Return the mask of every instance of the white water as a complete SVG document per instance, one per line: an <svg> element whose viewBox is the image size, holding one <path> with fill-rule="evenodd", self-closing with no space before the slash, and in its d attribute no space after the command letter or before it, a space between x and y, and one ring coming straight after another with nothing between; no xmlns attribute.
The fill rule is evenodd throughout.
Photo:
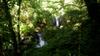
<svg viewBox="0 0 100 56"><path fill-rule="evenodd" d="M40 43L39 41L39 44L36 45L36 48L40 48L47 44L47 42L45 41L40 33L38 33Z"/></svg>
<svg viewBox="0 0 100 56"><path fill-rule="evenodd" d="M57 17L56 19L56 25L58 28L59 25L59 21Z"/></svg>

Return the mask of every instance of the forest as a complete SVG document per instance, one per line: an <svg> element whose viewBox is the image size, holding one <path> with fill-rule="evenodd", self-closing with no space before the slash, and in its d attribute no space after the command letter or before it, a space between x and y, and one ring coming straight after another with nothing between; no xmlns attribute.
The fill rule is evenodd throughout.
<svg viewBox="0 0 100 56"><path fill-rule="evenodd" d="M99 20L100 16L100 0L0 0L0 56L100 56L99 52L100 52L99 48L100 38L100 24Z"/></svg>

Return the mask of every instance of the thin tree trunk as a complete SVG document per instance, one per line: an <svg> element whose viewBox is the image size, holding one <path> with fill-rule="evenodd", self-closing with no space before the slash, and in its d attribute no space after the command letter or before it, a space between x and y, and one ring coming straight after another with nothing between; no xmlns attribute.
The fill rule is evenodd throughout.
<svg viewBox="0 0 100 56"><path fill-rule="evenodd" d="M21 56L22 56L20 44L21 39L20 36L20 12L21 4L22 0L19 0L18 5L19 6L18 13L18 23L17 27L18 33L18 51L19 49L18 55Z"/></svg>

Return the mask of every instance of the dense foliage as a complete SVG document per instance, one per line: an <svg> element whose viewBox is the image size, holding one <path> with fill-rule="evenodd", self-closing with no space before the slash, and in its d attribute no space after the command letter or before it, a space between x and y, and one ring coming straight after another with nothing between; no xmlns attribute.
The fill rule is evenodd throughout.
<svg viewBox="0 0 100 56"><path fill-rule="evenodd" d="M87 15L87 9L85 5L84 1L73 0L69 1L65 0L17 0L0 0L0 36L1 34L0 38L2 45L0 47L2 46L2 52L4 56L14 56L13 53L16 49L18 46L18 50L16 51L20 50L20 52L22 55L23 56L87 56L88 40L89 28L90 25L86 22L90 19L89 18ZM41 21L46 23L46 27L43 28L43 38L49 43L41 48L34 48L35 44L36 44L34 39L33 38L31 39L32 36L28 33L30 33L34 34L34 29L37 27L38 23L36 22ZM59 28L59 29L54 26L52 21L55 17L59 17L58 16L62 19L63 22L61 24L62 28ZM28 41L29 46L25 45L26 46L22 45L22 47L19 43L22 38L28 38L29 42ZM15 42L17 47L14 50ZM11 33L15 33L15 37L14 34ZM14 39L16 40L14 43ZM7 4L4 3L7 2ZM8 6L8 8L5 7Z"/></svg>

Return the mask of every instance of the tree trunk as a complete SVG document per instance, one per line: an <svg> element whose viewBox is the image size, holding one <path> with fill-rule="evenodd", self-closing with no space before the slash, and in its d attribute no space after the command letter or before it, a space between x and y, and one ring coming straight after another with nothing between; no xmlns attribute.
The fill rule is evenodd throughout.
<svg viewBox="0 0 100 56"><path fill-rule="evenodd" d="M10 15L8 4L6 0L3 0L3 2L5 7L4 11L5 10L6 15L4 16L8 19L9 25L8 23L9 31L10 31L13 43L13 45L14 51L13 56L18 56L17 53L17 46L16 35L13 29L12 21L11 14Z"/></svg>
<svg viewBox="0 0 100 56"><path fill-rule="evenodd" d="M90 18L91 24L91 29L90 27L91 31L89 37L90 35L90 39L88 39L92 41L89 41L89 56L100 56L99 51L100 53L100 50L98 49L100 46L99 47L100 39L100 20L99 22L100 14L100 5L98 3L97 5L97 0L84 0L86 4L89 15L91 19Z"/></svg>
<svg viewBox="0 0 100 56"><path fill-rule="evenodd" d="M19 8L17 13L18 15L18 22L17 20L18 24L17 26L18 36L18 51L19 49L18 55L21 56L22 56L20 44L21 39L20 36L20 14L21 4L22 0L17 0L19 1L18 4Z"/></svg>

